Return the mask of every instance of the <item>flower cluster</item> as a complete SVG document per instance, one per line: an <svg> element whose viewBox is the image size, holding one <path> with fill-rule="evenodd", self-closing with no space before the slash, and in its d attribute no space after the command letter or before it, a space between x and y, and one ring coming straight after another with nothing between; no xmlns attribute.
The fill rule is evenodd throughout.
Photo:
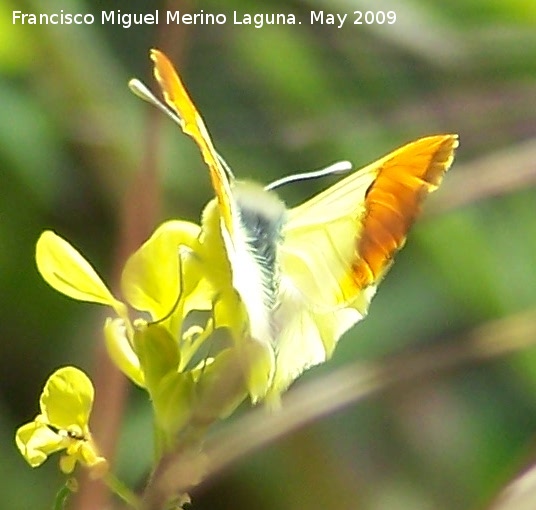
<svg viewBox="0 0 536 510"><path fill-rule="evenodd" d="M126 376L149 393L153 407L157 441L157 456L172 447L180 433L186 430L201 431L215 421L228 415L249 395L253 402L261 399L267 392L274 364L272 351L250 338L248 319L244 307L232 285L230 271L223 247L214 245L222 240L220 236L189 222L173 220L162 224L144 244L127 260L121 276L121 291L124 301L115 297L84 257L66 241L51 231L45 231L37 242L36 259L39 272L50 285L60 292L74 299L110 306L116 314L105 321L104 335L108 352L114 362Z"/></svg>

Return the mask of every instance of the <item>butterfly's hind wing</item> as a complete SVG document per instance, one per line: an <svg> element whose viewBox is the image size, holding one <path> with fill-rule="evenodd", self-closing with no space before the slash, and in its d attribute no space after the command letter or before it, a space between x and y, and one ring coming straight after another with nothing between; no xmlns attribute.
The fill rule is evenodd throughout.
<svg viewBox="0 0 536 510"><path fill-rule="evenodd" d="M394 255L404 244L407 232L419 212L421 203L427 194L437 189L444 174L452 162L454 150L458 144L456 135L439 135L420 139L404 146L351 175L289 212L280 253L281 273L280 304L276 313L279 359L275 386L285 387L306 368L329 357L341 335L364 316L378 284L390 266Z"/></svg>

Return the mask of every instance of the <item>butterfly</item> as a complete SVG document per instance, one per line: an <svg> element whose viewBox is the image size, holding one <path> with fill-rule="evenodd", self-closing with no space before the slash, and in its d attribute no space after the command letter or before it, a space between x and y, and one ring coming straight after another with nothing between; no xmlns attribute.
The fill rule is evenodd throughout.
<svg viewBox="0 0 536 510"><path fill-rule="evenodd" d="M282 391L304 370L329 358L341 336L365 316L378 285L392 264L394 255L404 246L407 233L418 214L424 197L437 189L452 162L459 138L454 134L428 136L409 143L350 175L296 207L288 208L273 190L273 186L263 187L255 183L238 181L215 149L207 129L171 62L162 51L152 49L150 55L154 65L154 73L170 111L139 82L131 83L131 89L170 115L196 143L208 168L216 199L215 212L223 249L232 283L247 311L253 340L272 346L277 360L270 385L275 393Z"/></svg>

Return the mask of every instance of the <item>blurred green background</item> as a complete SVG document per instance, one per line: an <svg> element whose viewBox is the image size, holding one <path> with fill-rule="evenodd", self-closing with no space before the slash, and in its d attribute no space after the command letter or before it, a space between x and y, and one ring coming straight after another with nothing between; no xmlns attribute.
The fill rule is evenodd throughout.
<svg viewBox="0 0 536 510"><path fill-rule="evenodd" d="M219 148L237 176L268 182L286 174L318 168L344 158L360 167L411 140L429 134L458 132L461 142L456 161L441 190L433 197L373 303L368 318L343 337L332 361L307 373L297 384L301 385L356 360L373 360L461 339L475 327L536 307L536 2L481 0L441 2L429 0L278 0L266 5L251 1L179 1L157 2L0 0L0 287L3 298L0 326L0 506L5 509L49 508L61 482L55 459L32 471L14 448L15 428L34 417L43 381L61 364L75 364L95 375L95 347L100 341L101 309L71 301L51 290L38 276L33 259L35 242L42 230L50 227L77 246L109 282L121 253L119 236L124 227L126 208L131 224L150 225L175 216L195 221L212 194L207 173L195 145L167 119L131 94L125 84L132 75L141 78L156 91L147 50L155 45L165 50L177 65ZM536 350L436 376L432 381L391 391L327 417L246 458L197 492L192 509L324 509L410 510L482 508L519 469L532 461L536 426ZM151 459L150 407L144 394L133 390L123 422L116 471L131 484L142 483ZM94 25L12 25L12 10L27 12L95 13ZM256 27L232 24L232 11L294 13L303 24ZM160 26L101 25L100 11L151 12L162 9ZM164 9L228 15L224 26L164 25ZM280 192L289 205L297 204L334 181L326 180L286 186ZM354 10L395 11L398 19L394 25L354 25ZM310 10L350 14L344 27L308 24ZM147 188L132 185L143 170L154 178Z"/></svg>

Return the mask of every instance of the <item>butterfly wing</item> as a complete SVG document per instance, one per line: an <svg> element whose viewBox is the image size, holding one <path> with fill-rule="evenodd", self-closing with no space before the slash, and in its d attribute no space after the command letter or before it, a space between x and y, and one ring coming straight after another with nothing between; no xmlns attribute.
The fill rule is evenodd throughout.
<svg viewBox="0 0 536 510"><path fill-rule="evenodd" d="M452 163L454 151L458 143L457 135L440 135L423 138L404 146L346 178L289 212L280 256L281 270L280 306L276 313L276 322L278 329L278 364L274 392L283 389L307 367L323 361L330 356L340 336L365 315L378 284L390 266L394 255L404 244L407 232L419 212L423 199L438 187L444 174Z"/></svg>
<svg viewBox="0 0 536 510"><path fill-rule="evenodd" d="M227 231L232 239L235 229L233 220L236 216L232 196L230 179L220 161L203 120L189 96L173 65L165 54L156 49L152 49L150 55L154 63L154 75L161 87L165 102L178 116L184 133L193 138L200 150L203 158L209 169L212 183L217 197L220 215Z"/></svg>

